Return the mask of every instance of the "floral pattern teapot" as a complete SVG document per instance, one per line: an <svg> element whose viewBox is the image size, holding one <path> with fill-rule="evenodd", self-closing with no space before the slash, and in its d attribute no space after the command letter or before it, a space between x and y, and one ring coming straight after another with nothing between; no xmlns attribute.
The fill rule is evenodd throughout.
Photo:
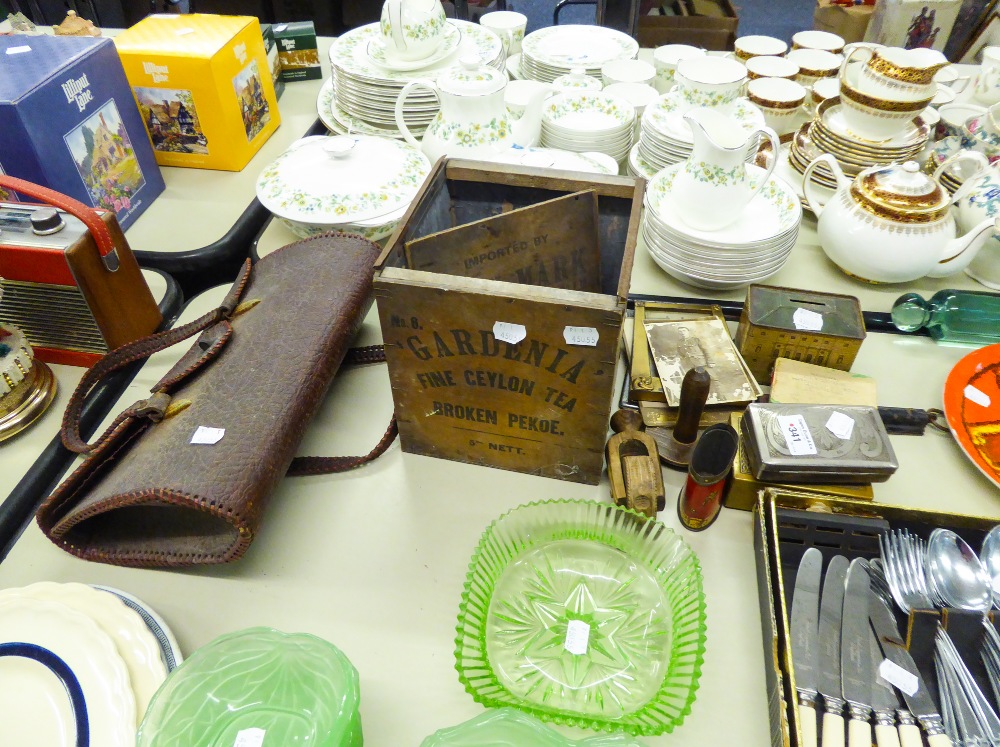
<svg viewBox="0 0 1000 747"><path fill-rule="evenodd" d="M986 159L980 154L961 151L942 163L936 173L940 173L954 165L956 161L976 156L980 156L979 170L969 178L965 179L952 198L956 220L959 230L968 230L984 221L997 219L1000 215L1000 162L986 163ZM968 275L996 290L998 274L996 267L1000 252L1000 237L992 236L988 241L982 252L972 261L967 269Z"/></svg>
<svg viewBox="0 0 1000 747"><path fill-rule="evenodd" d="M435 83L428 81L413 81L404 86L397 99L395 107L396 123L407 142L421 149L432 162L442 156L489 160L514 146L527 147L540 133L542 103L549 93L549 87L540 87L528 102L522 116L514 122L510 116L505 101L506 75L482 63L477 55L466 55L461 58L458 65L442 74ZM439 97L440 109L425 132L422 142L418 142L406 124L404 115L408 94L419 86L429 89Z"/></svg>

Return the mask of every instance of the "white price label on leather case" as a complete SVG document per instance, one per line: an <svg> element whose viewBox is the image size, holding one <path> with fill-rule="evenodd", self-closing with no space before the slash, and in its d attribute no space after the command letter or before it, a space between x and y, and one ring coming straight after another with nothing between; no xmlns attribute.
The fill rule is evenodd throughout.
<svg viewBox="0 0 1000 747"><path fill-rule="evenodd" d="M588 346L593 347L597 345L599 340L599 333L597 329L592 327L565 326L563 334L567 345Z"/></svg>
<svg viewBox="0 0 1000 747"><path fill-rule="evenodd" d="M198 426L190 441L191 444L208 445L213 445L221 441L225 434L225 429L205 426Z"/></svg>
<svg viewBox="0 0 1000 747"><path fill-rule="evenodd" d="M814 455L818 453L812 436L804 418L801 414L787 416L777 416L779 426L790 452L793 456L808 455Z"/></svg>
<svg viewBox="0 0 1000 747"><path fill-rule="evenodd" d="M911 696L915 694L919 688L919 681L916 676L888 659L884 659L879 666L878 672L881 677L904 693Z"/></svg>
<svg viewBox="0 0 1000 747"><path fill-rule="evenodd" d="M526 328L524 325L506 322L497 321L494 325L493 330L494 337L500 341L514 344L518 343L526 338Z"/></svg>
<svg viewBox="0 0 1000 747"><path fill-rule="evenodd" d="M820 331L823 327L823 318L821 314L804 308L797 308L793 314L792 320L794 325L797 330L810 331Z"/></svg>
<svg viewBox="0 0 1000 747"><path fill-rule="evenodd" d="M850 439L855 423L854 419L844 413L835 410L830 416L825 425L828 430L840 439L845 440Z"/></svg>
<svg viewBox="0 0 1000 747"><path fill-rule="evenodd" d="M27 45L20 45L22 46L11 47L6 50L6 55L14 55L19 54L26 53L31 51L31 47Z"/></svg>

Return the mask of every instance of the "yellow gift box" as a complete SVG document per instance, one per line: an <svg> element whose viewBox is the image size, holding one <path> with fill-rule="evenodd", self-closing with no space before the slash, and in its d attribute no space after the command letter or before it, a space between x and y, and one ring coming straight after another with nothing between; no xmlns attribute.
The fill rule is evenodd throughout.
<svg viewBox="0 0 1000 747"><path fill-rule="evenodd" d="M241 171L281 122L258 19L254 17L201 14L153 14L114 38L123 66L152 141L159 165Z"/></svg>

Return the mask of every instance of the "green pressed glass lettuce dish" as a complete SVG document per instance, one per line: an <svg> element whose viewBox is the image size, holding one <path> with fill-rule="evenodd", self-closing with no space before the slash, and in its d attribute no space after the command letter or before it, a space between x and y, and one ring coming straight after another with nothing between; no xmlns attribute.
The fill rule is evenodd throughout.
<svg viewBox="0 0 1000 747"><path fill-rule="evenodd" d="M511 708L502 708L487 712L456 726L439 730L424 740L419 747L524 747L528 745L532 747L644 747L641 743L622 733L594 736L579 740L570 739L525 713Z"/></svg>
<svg viewBox="0 0 1000 747"><path fill-rule="evenodd" d="M237 744L272 744L287 747L360 747L363 743L359 709L359 675L345 655L329 642L308 634L290 634L258 626L222 636L199 649L169 675L152 700L138 732L137 747L232 747Z"/></svg>
<svg viewBox="0 0 1000 747"><path fill-rule="evenodd" d="M460 606L456 642L456 668L466 689L478 702L491 707L512 706L543 720L601 730L653 735L674 730L691 710L700 675L706 636L705 607L700 566L691 548L667 526L611 504L561 500L525 504L500 517L486 529L472 558Z"/></svg>

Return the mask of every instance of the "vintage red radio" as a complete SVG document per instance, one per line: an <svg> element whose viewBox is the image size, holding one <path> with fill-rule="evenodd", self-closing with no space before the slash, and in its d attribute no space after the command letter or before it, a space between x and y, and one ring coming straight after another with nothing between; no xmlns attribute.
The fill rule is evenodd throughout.
<svg viewBox="0 0 1000 747"><path fill-rule="evenodd" d="M83 366L93 365L105 352L155 331L163 318L113 212L96 210L53 190L19 179L0 175L0 192L13 191L27 199L40 200L43 204L20 202L0 202L0 282L4 295L0 308L0 322L15 325L24 332L40 360L52 363Z"/></svg>

